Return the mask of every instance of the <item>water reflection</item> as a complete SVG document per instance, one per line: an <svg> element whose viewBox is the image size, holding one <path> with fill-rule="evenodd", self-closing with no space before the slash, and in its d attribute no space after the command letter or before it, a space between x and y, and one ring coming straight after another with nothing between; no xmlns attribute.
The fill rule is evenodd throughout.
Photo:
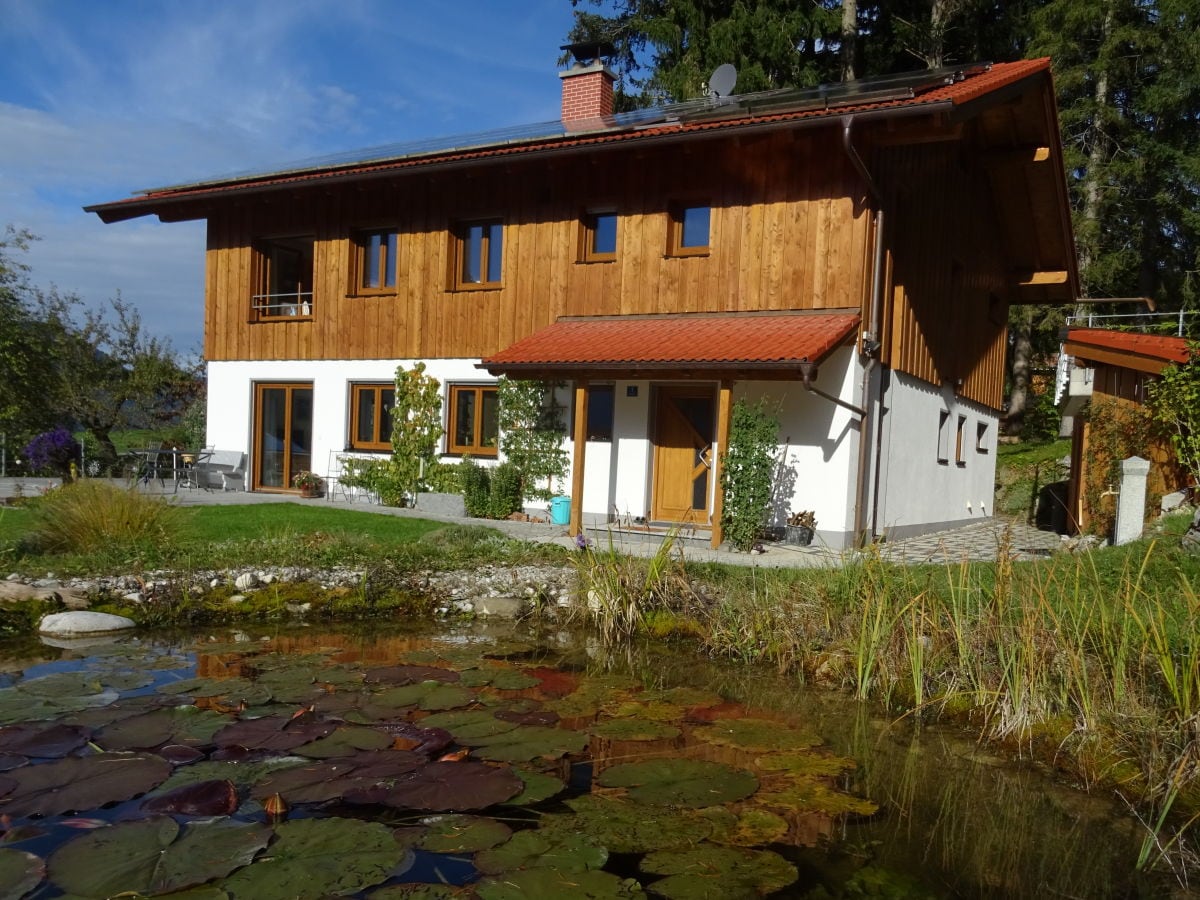
<svg viewBox="0 0 1200 900"><path fill-rule="evenodd" d="M1139 836L1114 802L1067 788L1030 764L1013 764L990 755L954 730L885 720L860 703L765 672L727 665L658 644L611 650L573 634L476 624L447 627L435 633L408 631L254 631L174 636L159 647L151 688L193 676L242 681L261 676L263 664L246 656L262 648L281 658L319 657L334 668L311 688L333 694L338 674L412 659L435 647L437 657L486 668L485 652L539 674L538 688L504 690L506 701L575 697L583 675L640 687L641 719L656 721L654 704L671 702L651 692L691 687L689 728L660 736L591 734L588 760L560 761L555 772L576 791L612 795L596 781L615 765L667 757L701 760L755 772L767 791L776 775L761 765L761 752L696 738L705 723L736 715L774 723L779 731L807 731L823 740L828 753L852 758L858 765L840 776L840 786L881 806L876 816L846 819L797 809L783 811L786 829L772 833L771 847L801 867L802 880L777 896L1092 897L1161 896L1163 884L1132 877ZM0 650L0 670L14 680L88 669L96 664L96 650L35 649L26 644ZM560 710L562 725L583 731L596 712L564 704ZM109 648L106 658L121 660L121 650ZM697 702L701 690L720 696ZM735 803L728 808L734 817L745 810Z"/></svg>

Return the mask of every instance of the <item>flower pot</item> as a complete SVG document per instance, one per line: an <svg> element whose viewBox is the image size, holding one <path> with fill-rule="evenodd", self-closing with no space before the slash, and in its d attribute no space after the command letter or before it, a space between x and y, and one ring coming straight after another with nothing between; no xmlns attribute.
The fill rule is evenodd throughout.
<svg viewBox="0 0 1200 900"><path fill-rule="evenodd" d="M805 526L787 526L785 533L785 543L793 545L807 546L811 543L814 533L812 528Z"/></svg>
<svg viewBox="0 0 1200 900"><path fill-rule="evenodd" d="M305 487L301 487L300 492L300 497L310 499L320 497L320 490L315 486L307 486Z"/></svg>

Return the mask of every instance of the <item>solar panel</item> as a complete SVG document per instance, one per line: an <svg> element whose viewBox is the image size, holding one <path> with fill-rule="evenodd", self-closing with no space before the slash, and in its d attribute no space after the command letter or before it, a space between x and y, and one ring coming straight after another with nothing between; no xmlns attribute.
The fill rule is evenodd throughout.
<svg viewBox="0 0 1200 900"><path fill-rule="evenodd" d="M577 122L569 129L559 120L506 127L492 130L407 141L310 158L267 170L250 170L231 173L194 182L144 190L138 193L148 194L363 165L536 142L590 134L626 132L666 124L731 119L769 113L776 114L892 100L910 99L928 91L989 70L991 63L980 63L965 67L945 67L804 88L787 88L721 98L705 98L619 113L596 122L593 127Z"/></svg>

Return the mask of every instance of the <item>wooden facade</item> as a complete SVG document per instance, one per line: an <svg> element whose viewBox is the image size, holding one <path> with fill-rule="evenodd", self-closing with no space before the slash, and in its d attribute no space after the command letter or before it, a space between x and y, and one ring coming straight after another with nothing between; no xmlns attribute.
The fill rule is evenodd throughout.
<svg viewBox="0 0 1200 900"><path fill-rule="evenodd" d="M831 128L699 142L544 161L529 160L435 173L411 172L401 176L248 197L215 207L209 217L205 350L209 360L475 358L489 355L563 316L863 307L873 219L861 203L862 186ZM265 238L311 235L315 238L312 319L253 321L250 306L255 274L255 242ZM487 217L504 220L503 283L500 289L453 290L451 229L455 222ZM357 295L352 286L352 232L368 227L399 230L398 281L395 293ZM677 257L666 255L670 205L681 202L712 206L710 248L706 254ZM579 233L585 213L600 208L618 214L618 250L613 261L579 262Z"/></svg>

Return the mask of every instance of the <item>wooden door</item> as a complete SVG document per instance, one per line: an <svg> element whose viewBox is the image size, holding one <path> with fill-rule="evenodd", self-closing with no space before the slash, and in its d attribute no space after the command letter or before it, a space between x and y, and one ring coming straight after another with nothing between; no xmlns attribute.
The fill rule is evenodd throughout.
<svg viewBox="0 0 1200 900"><path fill-rule="evenodd" d="M654 459L651 515L655 521L708 523L714 431L715 396L711 387L683 386L663 386L656 391L654 427Z"/></svg>
<svg viewBox="0 0 1200 900"><path fill-rule="evenodd" d="M257 384L255 391L255 426L253 451L254 469L253 487L257 490L272 491L292 491L292 480L299 471L312 471L312 438L313 390L311 384Z"/></svg>

